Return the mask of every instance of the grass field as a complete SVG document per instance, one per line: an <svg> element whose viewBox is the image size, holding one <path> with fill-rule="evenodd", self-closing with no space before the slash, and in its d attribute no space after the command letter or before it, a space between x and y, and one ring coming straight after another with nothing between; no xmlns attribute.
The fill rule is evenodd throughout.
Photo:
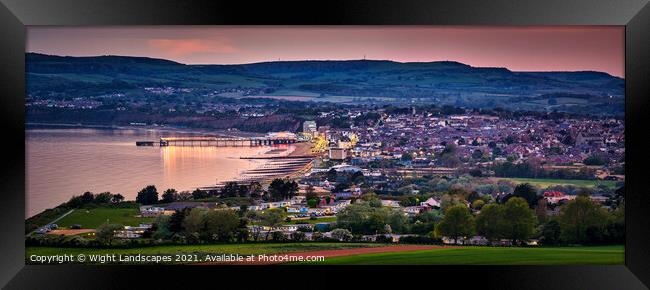
<svg viewBox="0 0 650 290"><path fill-rule="evenodd" d="M263 254L277 254L291 252L298 252L327 250L346 249L364 247L369 247L386 246L383 244L361 243L347 243L310 242L306 243L259 243L237 244L197 245L170 245L122 249L73 248L49 247L26 247L26 262L31 255L55 255L70 254L76 256L80 254L90 255L93 254L119 254L123 255L136 254L150 255L171 254L195 254L199 255L212 254L238 254L242 255Z"/></svg>
<svg viewBox="0 0 650 290"><path fill-rule="evenodd" d="M534 248L470 247L438 249L415 251L369 254L335 257L327 258L324 262L302 263L303 264L354 265L588 265L611 264L624 264L624 245L614 246L582 247Z"/></svg>
<svg viewBox="0 0 650 290"><path fill-rule="evenodd" d="M293 219L289 222L286 224L294 224L307 223L312 224L328 222L336 222L336 217L324 217L322 218L318 218L314 220L310 219L311 218L303 219Z"/></svg>
<svg viewBox="0 0 650 290"><path fill-rule="evenodd" d="M544 188L546 187L558 185L571 185L581 187L595 187L602 184L613 190L616 186L617 181L605 180L581 180L559 179L546 179L524 178L496 178L502 180L507 180L511 181L516 184L523 183L529 183L532 185Z"/></svg>
<svg viewBox="0 0 650 290"><path fill-rule="evenodd" d="M67 228L75 224L80 224L84 228L95 229L107 221L114 223L123 225L136 226L142 223L149 223L153 221L153 218L146 218L136 217L139 213L138 208L103 208L90 209L78 209L57 222L58 226Z"/></svg>
<svg viewBox="0 0 650 290"><path fill-rule="evenodd" d="M297 264L356 265L581 265L624 264L624 245L619 245L612 246L539 248L464 247L369 254L333 257L327 257L324 262L310 263L291 263ZM294 252L306 252L328 250L338 250L358 248L388 246L384 244L360 243L348 243L306 242L304 243L258 243L214 245L172 245L145 247L125 249L68 248L50 247L27 247L25 255L27 264L31 255L59 255L63 254L76 255L83 254L87 255L100 254L135 255L135 254L154 255L195 254L199 256L210 254L235 254L246 255L269 254L280 254Z"/></svg>

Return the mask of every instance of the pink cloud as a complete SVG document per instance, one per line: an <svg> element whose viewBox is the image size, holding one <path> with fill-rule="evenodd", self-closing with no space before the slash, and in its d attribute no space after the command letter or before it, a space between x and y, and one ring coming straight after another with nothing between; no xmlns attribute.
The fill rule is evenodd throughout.
<svg viewBox="0 0 650 290"><path fill-rule="evenodd" d="M226 39L214 40L190 39L149 39L147 42L150 47L160 52L174 56L184 56L196 53L233 53L238 50Z"/></svg>

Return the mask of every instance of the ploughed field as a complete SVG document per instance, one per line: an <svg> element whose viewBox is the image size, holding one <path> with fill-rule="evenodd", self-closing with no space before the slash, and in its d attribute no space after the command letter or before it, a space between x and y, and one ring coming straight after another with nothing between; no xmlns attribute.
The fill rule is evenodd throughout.
<svg viewBox="0 0 650 290"><path fill-rule="evenodd" d="M624 264L624 245L614 245L612 246L557 247L522 248L514 247L446 247L423 250L366 254L331 257L319 262L303 262L294 264L343 265L589 265Z"/></svg>

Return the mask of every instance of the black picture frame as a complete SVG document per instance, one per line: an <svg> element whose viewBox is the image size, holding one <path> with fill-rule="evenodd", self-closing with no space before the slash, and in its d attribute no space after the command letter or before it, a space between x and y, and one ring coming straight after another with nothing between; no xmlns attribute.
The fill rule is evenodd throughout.
<svg viewBox="0 0 650 290"><path fill-rule="evenodd" d="M549 1L518 0L476 1L464 0L432 2L428 1L344 0L287 2L269 1L258 3L250 1L193 1L159 0L134 1L122 0L67 0L47 1L25 0L0 0L0 116L3 129L3 148L0 211L0 284L9 289L133 288L143 284L152 289L157 285L187 288L189 283L204 282L220 288L226 283L242 283L251 288L285 284L276 278L291 275L305 275L303 285L318 284L334 286L356 284L366 288L393 283L406 287L434 285L446 280L461 286L478 286L483 288L550 289L646 289L650 282L650 228L648 224L650 198L644 178L650 154L644 143L646 138L645 124L648 119L650 88L650 7L647 0L623 1L603 0ZM25 27L32 25L209 25L217 25L495 25L624 25L626 32L625 88L626 92L626 222L625 266L502 266L350 267L346 266L316 267L273 266L268 267L130 266L94 266L72 265L46 266L24 265L25 166L24 119L25 79Z"/></svg>

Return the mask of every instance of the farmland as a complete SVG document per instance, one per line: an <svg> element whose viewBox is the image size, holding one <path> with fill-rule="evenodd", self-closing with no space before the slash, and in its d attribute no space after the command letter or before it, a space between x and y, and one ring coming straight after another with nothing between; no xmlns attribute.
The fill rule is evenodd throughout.
<svg viewBox="0 0 650 290"><path fill-rule="evenodd" d="M585 265L624 264L624 248L621 244L613 246L581 247L531 248L470 247L446 248L427 250L369 254L333 257L329 258L322 262L306 263L304 264L350 265Z"/></svg>
<svg viewBox="0 0 650 290"><path fill-rule="evenodd" d="M507 180L511 181L516 184L526 183L543 188L558 185L571 185L579 187L596 187L599 185L604 185L613 190L616 186L616 181L606 180L583 180L561 179L547 179L525 178L496 178L502 180Z"/></svg>
<svg viewBox="0 0 650 290"><path fill-rule="evenodd" d="M347 249L384 246L384 244L356 243L307 242L309 243L257 243L235 244L215 244L193 245L166 245L146 247L140 247L124 249L74 248L48 247L27 247L25 255L27 262L31 255L59 255L66 254L75 256L80 254L89 255L115 254L120 255L152 255L193 254L201 255L210 254L236 254L245 255L268 254L277 254L293 252L300 252Z"/></svg>
<svg viewBox="0 0 650 290"><path fill-rule="evenodd" d="M98 207L100 208L88 209L78 209L63 218L57 223L59 227L64 227L68 228L75 224L79 224L83 228L87 228L94 229L106 222L131 226L136 226L142 223L150 223L154 220L151 218L146 218L136 217L139 213L139 208L108 208Z"/></svg>

